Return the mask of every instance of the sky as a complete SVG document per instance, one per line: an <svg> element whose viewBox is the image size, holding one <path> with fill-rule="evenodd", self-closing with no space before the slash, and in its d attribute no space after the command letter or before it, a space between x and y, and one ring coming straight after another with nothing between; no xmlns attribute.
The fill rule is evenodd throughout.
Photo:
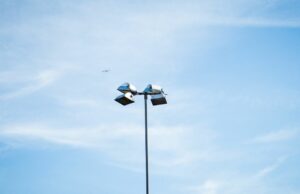
<svg viewBox="0 0 300 194"><path fill-rule="evenodd" d="M299 178L300 144L300 2L296 0L209 0L166 1L74 0L1 0L0 5L0 194L139 194L145 192L144 125L144 112L143 97L135 96L135 103L124 107L113 100L120 94L116 89L125 82L130 82L141 91L149 84L161 85L167 94L168 105L153 107L149 101L149 153L150 193L161 194L300 194Z"/></svg>

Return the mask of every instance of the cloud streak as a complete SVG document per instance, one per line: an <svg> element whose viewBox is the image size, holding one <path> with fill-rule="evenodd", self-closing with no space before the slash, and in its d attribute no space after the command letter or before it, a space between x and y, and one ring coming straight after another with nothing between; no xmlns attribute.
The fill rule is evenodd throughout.
<svg viewBox="0 0 300 194"><path fill-rule="evenodd" d="M300 26L300 20L279 20L275 19L257 18L253 17L245 18L236 17L238 18L233 18L227 17L229 18L224 17L226 18L210 18L207 20L201 20L197 21L197 23L210 26L210 25L215 26L222 26L227 27L225 26L240 27L261 27L286 28L299 28Z"/></svg>
<svg viewBox="0 0 300 194"><path fill-rule="evenodd" d="M144 149L143 150L144 132L140 127L132 125L126 125L126 127L120 125L104 126L100 126L93 128L53 128L38 124L27 124L22 125L18 125L2 127L0 130L0 137L3 142L25 146L29 146L33 144L45 145L49 144L72 147L76 148L97 150L108 156L118 163L125 163L129 166L144 165L140 155L143 155ZM187 141L189 137L187 132L189 128L171 127L156 127L154 133L150 133L150 138L152 157L151 161L155 166L167 168L170 167L188 164L195 160L193 153L190 149ZM127 155L131 155L130 159Z"/></svg>
<svg viewBox="0 0 300 194"><path fill-rule="evenodd" d="M197 186L190 187L185 190L189 192L195 194L228 194L251 193L256 193L264 191L268 189L266 185L265 180L275 171L282 166L287 159L287 157L280 157L272 163L255 172L255 171L248 174L238 173L225 173L222 171L214 175L210 178L205 180ZM271 190L276 190L276 187Z"/></svg>
<svg viewBox="0 0 300 194"><path fill-rule="evenodd" d="M295 129L285 129L287 130L282 130L271 132L267 134L262 135L254 138L251 142L256 143L274 143L279 142L286 141L294 139L299 136L299 130Z"/></svg>
<svg viewBox="0 0 300 194"><path fill-rule="evenodd" d="M192 187L189 189L192 193L199 194L218 194L219 192L219 188L220 190L221 185L218 181L214 180L205 180L202 185L196 187Z"/></svg>
<svg viewBox="0 0 300 194"><path fill-rule="evenodd" d="M0 96L0 100L7 100L20 97L25 96L38 91L46 87L51 85L57 81L66 73L66 69L64 68L57 68L55 69L49 69L41 71L34 76L30 76L28 75L22 79L17 78L18 82L16 83L24 83L22 84L26 86L17 87L13 87L13 91L5 93L1 95ZM18 74L10 73L6 73L11 76L6 80L1 80L6 84L4 85L9 85L14 78L13 77L17 76L18 78ZM13 84L15 84L14 81Z"/></svg>
<svg viewBox="0 0 300 194"><path fill-rule="evenodd" d="M287 159L284 157L279 158L275 163L274 163L264 168L258 172L255 176L256 178L260 179L265 177L272 173L274 171L282 165L282 163Z"/></svg>

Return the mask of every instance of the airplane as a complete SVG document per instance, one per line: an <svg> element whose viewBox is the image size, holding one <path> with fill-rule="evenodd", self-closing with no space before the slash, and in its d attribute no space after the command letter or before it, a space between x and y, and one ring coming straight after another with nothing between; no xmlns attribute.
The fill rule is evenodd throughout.
<svg viewBox="0 0 300 194"><path fill-rule="evenodd" d="M106 73L112 71L108 69L106 69L101 71L104 73Z"/></svg>

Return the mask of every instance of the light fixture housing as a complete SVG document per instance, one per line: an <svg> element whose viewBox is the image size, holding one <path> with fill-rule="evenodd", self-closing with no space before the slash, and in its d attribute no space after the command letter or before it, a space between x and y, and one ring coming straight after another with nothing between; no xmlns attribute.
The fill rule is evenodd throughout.
<svg viewBox="0 0 300 194"><path fill-rule="evenodd" d="M120 86L119 86L117 90L125 94L129 92L133 95L136 95L137 94L137 90L135 86L127 82L125 82L125 83Z"/></svg>
<svg viewBox="0 0 300 194"><path fill-rule="evenodd" d="M159 94L151 95L151 99L152 105L156 106L157 105L167 104L167 101L164 93Z"/></svg>
<svg viewBox="0 0 300 194"><path fill-rule="evenodd" d="M164 93L162 87L161 87L157 85L147 84L149 85L145 88L144 93L150 94L151 95L160 94Z"/></svg>
<svg viewBox="0 0 300 194"><path fill-rule="evenodd" d="M121 95L116 98L115 97L115 101L116 101L121 104L125 106L126 105L133 103L134 103L133 94L130 92L126 92L128 93L125 93Z"/></svg>

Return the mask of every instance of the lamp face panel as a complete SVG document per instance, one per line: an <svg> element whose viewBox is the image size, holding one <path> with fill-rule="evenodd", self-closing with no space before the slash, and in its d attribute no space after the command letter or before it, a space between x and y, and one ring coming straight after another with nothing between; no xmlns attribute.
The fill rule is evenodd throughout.
<svg viewBox="0 0 300 194"><path fill-rule="evenodd" d="M167 104L167 102L164 94L159 94L155 95L151 95L151 101L154 106L159 105Z"/></svg>
<svg viewBox="0 0 300 194"><path fill-rule="evenodd" d="M134 102L133 95L129 92L124 94L123 94L117 97L115 100L116 101L125 106L126 105L130 104Z"/></svg>

